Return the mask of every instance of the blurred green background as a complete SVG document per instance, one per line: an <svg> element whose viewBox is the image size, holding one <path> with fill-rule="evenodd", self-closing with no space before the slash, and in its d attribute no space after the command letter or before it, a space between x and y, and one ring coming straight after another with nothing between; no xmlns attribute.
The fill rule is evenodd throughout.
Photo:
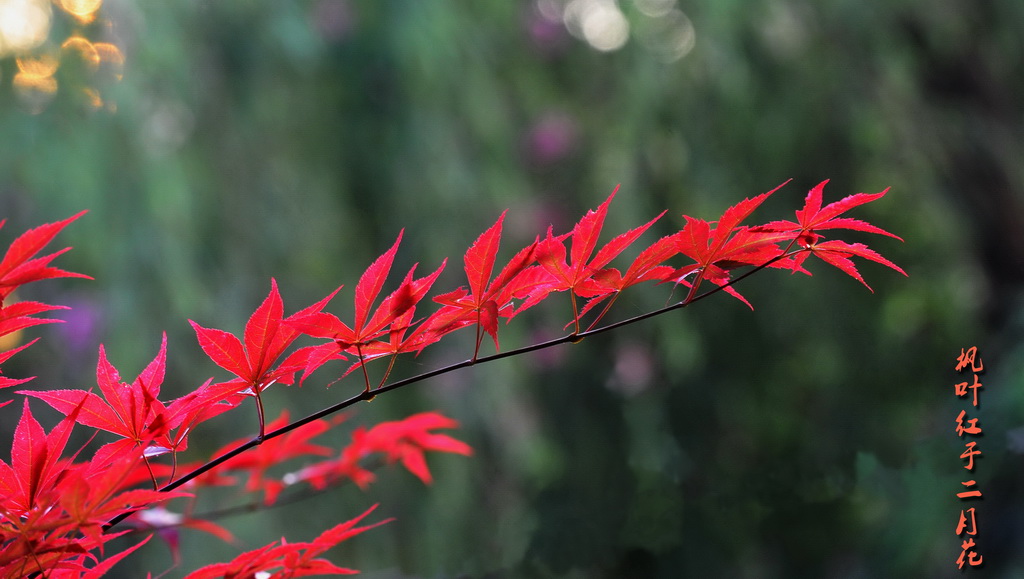
<svg viewBox="0 0 1024 579"><path fill-rule="evenodd" d="M0 0L0 213L9 220L0 238L89 209L57 242L75 247L60 264L96 278L41 283L30 297L70 305L64 325L33 329L45 339L3 367L8 376L38 375L35 388L90 388L100 342L126 378L135 376L169 333L169 399L212 377L226 378L200 351L186 320L238 332L277 278L289 314L346 284L330 310L346 317L357 275L406 228L396 271L419 261L427 272L449 257L440 290L463 284L461 253L507 207L504 257L553 225L562 232L621 183L606 230L616 234L669 210L645 240L679 229L683 213L714 220L727 206L793 179L751 218L761 222L792 217L810 187L827 178L826 200L893 187L887 197L854 213L906 239L851 234L907 269L909 279L871 262L859 267L875 293L833 269L813 264L813 278L766 270L739 286L756 311L723 294L652 321L551 352L490 364L427 382L359 407L348 424L369 424L435 408L463 423L456 435L475 447L474 457L430 456L436 483L426 488L405 471L384 468L369 491L346 487L300 504L222 520L250 549L282 536L301 541L379 501L374 517L398 520L350 541L331 558L371 577L956 577L960 482L973 475L985 496L978 504L980 577L1024 577L1024 347L1024 132L1024 5L1016 0L775 1L571 0L454 3L380 1L168 2ZM983 359L980 458L973 474L964 470L953 420L969 404L953 394L955 356L975 344ZM309 413L359 390L356 381L322 389L332 376L324 370L303 388L270 391L267 412ZM501 331L505 349L559 334L569 305L558 298ZM254 410L249 405L193 434L194 457L255 430ZM239 552L205 535L183 539L184 564L168 577ZM468 357L470 343L464 335L441 343L399 369L407 374ZM155 541L116 568L115 576L136 577L171 566L167 547ZM643 288L620 300L612 315L623 317L664 305L667 288ZM16 403L1 411L5 434L16 422Z"/></svg>

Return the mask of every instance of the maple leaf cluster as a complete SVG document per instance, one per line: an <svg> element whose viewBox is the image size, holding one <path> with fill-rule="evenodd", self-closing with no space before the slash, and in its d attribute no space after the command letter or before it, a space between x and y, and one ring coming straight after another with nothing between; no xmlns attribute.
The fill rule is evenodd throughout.
<svg viewBox="0 0 1024 579"><path fill-rule="evenodd" d="M471 455L470 446L438 430L456 428L457 422L436 412L423 412L401 420L354 429L345 445L325 444L322 438L345 420L328 416L383 392L490 359L581 339L587 334L681 307L721 290L750 305L734 286L739 279L766 267L810 274L806 261L813 256L866 284L851 259L857 256L905 272L865 245L825 237L841 229L898 237L864 221L844 216L848 210L883 197L886 192L852 195L823 207L824 182L811 189L794 219L747 226L742 224L777 188L729 207L715 222L684 216L685 226L639 250L623 268L611 265L666 214L662 214L599 245L605 220L618 188L566 233L557 234L550 228L500 266L498 259L505 213L473 242L463 256L466 285L431 295L447 261L420 278L415 264L393 290L380 300L404 233L365 270L356 284L350 322L324 310L343 287L287 317L277 281L246 323L241 336L190 321L202 351L231 377L209 381L174 399L161 398L166 375L167 343L165 335L154 359L130 382L124 381L99 345L94 389L18 390L25 396L8 463L0 460L0 577L100 577L157 533L170 547L177 563L178 530L193 528L233 542L232 534L214 522L217 513L203 516L192 513L193 498L209 486L236 486L243 495L259 496L256 505L272 505L287 491L315 493L348 481L364 489L377 478L372 469L381 464L399 464L428 485L434 480L425 460L427 451ZM81 214L30 230L13 241L0 264L0 336L58 320L38 316L63 306L14 300L14 290L31 282L60 277L88 277L50 266L65 249L37 258L47 243ZM318 557L340 542L386 521L357 527L373 508L307 542L278 541L195 571L189 577L291 577L355 572ZM362 392L306 418L292 420L287 410L266 423L262 394L272 386L301 384L329 361L351 362L336 382L354 371L362 375ZM499 326L562 291L568 293L571 313L565 326L574 328L565 338L486 358L479 354L486 335L499 350ZM259 420L257 435L228 443L205 460L178 463L192 433L206 421L239 407L247 398L254 398ZM472 357L464 362L387 384L398 355L414 354L463 328L475 329ZM681 301L641 317L595 329L624 289L646 282L689 288ZM105 432L94 451L85 446L64 457L71 430L77 426ZM33 416L28 400L41 400L65 417L48 433ZM112 555L106 543L132 530L149 532L145 538ZM379 358L389 361L377 379L371 379L368 363ZM32 379L0 376L0 388L10 388ZM33 341L0 353L0 365L30 345ZM697 294L704 281L712 285L708 292ZM436 304L424 314L423 302ZM299 338L315 342L297 347Z"/></svg>
<svg viewBox="0 0 1024 579"><path fill-rule="evenodd" d="M334 339L339 353L357 357L350 371L377 357L419 352L448 333L467 327L476 327L476 346L472 358L477 359L483 335L490 335L497 350L500 319L508 321L556 292L570 292L574 333L581 334L581 318L607 299L609 303L590 325L595 326L621 291L643 282L682 284L691 289L681 305L692 302L703 280L710 282L752 307L732 286L731 271L744 266L783 268L810 274L802 265L812 255L836 267L868 287L850 258L863 257L907 274L900 268L863 244L826 239L822 231L840 229L870 232L900 238L869 223L840 215L855 207L883 197L889 189L876 194L855 194L821 208L825 180L810 190L795 222L782 220L755 226L740 225L751 213L782 186L728 208L717 221L707 221L684 215L685 227L643 249L623 271L608 265L659 220L665 212L644 224L620 234L597 249L608 210L618 188L596 209L590 211L566 234L554 235L550 227L546 236L521 249L494 275L505 213L466 250L463 262L468 285L432 297L442 308L415 322L413 310L426 294L445 264L428 276L413 281L414 266L398 289L384 299L368 319L368 314L380 292L392 264L401 238L362 275L355 289L355 321L351 327L332 314L318 310L291 317L291 326L312 337ZM693 261L682 266L672 266L667 263L680 254ZM327 358L310 358L307 373ZM366 375L365 390L373 386ZM576 300L586 300L581 309Z"/></svg>

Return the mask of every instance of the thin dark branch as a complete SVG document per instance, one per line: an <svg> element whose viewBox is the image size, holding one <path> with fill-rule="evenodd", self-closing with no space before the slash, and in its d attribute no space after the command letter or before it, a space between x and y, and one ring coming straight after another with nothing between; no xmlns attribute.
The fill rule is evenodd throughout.
<svg viewBox="0 0 1024 579"><path fill-rule="evenodd" d="M298 503L341 488L340 483L322 488L315 488L311 486L307 486L298 491L285 493L271 504L267 504L260 500L255 500L232 506L190 515L180 522L161 525L141 526L130 532L136 533L160 531L165 529L185 527L192 521L212 521L263 510L268 510ZM367 470L375 471L386 464L381 460L377 460L361 467ZM343 482L351 479L338 479Z"/></svg>
<svg viewBox="0 0 1024 579"><path fill-rule="evenodd" d="M265 441L278 437L319 419L332 415L358 403L370 400L379 395L477 364L482 364L553 347L565 343L576 343L586 337L610 331L679 309L718 293L774 263L803 251L783 253L721 285L688 299L633 317L579 333L574 333L550 340L486 356L472 358L394 382L372 390L368 390L267 433L261 438L257 436L236 448L206 463L159 489L163 493L178 488ZM130 515L126 513L112 519L103 527L107 531Z"/></svg>

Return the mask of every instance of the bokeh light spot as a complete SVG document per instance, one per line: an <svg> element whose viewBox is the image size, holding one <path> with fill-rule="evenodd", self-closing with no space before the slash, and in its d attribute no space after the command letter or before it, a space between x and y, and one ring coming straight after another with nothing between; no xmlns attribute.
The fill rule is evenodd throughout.
<svg viewBox="0 0 1024 579"><path fill-rule="evenodd" d="M108 43L94 43L93 46L98 54L102 69L118 81L122 79L124 70L124 55L116 45Z"/></svg>
<svg viewBox="0 0 1024 579"><path fill-rule="evenodd" d="M94 21L103 0L60 0L60 5L63 10L77 19L82 24L88 24Z"/></svg>
<svg viewBox="0 0 1024 579"><path fill-rule="evenodd" d="M665 62L672 62L682 58L692 51L696 43L696 32L691 20L682 12L676 9L672 9L667 13L657 18L651 19L638 32L638 36L643 45Z"/></svg>
<svg viewBox="0 0 1024 579"><path fill-rule="evenodd" d="M89 87L82 88L82 92L85 98L85 103L90 109L95 110L102 108L104 103L99 93L96 89Z"/></svg>
<svg viewBox="0 0 1024 579"><path fill-rule="evenodd" d="M572 34L587 41L593 48L603 51L613 51L619 49L629 40L629 24L616 3L611 0L574 0L566 6L563 18L567 28Z"/></svg>
<svg viewBox="0 0 1024 579"><path fill-rule="evenodd" d="M39 76L18 72L12 80L17 97L30 113L37 114L43 111L56 94L58 86L57 80L51 76Z"/></svg>
<svg viewBox="0 0 1024 579"><path fill-rule="evenodd" d="M51 54L45 52L33 57L20 57L16 58L16 62L19 72L29 76L48 77L54 75L59 65L59 60Z"/></svg>
<svg viewBox="0 0 1024 579"><path fill-rule="evenodd" d="M0 0L0 55L9 54L28 51L42 44L47 39L50 30L52 13L49 2L45 0Z"/></svg>
<svg viewBox="0 0 1024 579"><path fill-rule="evenodd" d="M64 52L77 52L90 70L96 70L100 62L100 56L97 50L89 40L79 36L73 36L64 41L61 47Z"/></svg>

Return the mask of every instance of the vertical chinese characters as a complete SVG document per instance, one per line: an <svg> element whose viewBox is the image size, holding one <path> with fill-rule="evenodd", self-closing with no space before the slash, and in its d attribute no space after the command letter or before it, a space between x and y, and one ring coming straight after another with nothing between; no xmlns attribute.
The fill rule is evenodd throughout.
<svg viewBox="0 0 1024 579"><path fill-rule="evenodd" d="M975 345L965 350L962 348L955 367L955 372L962 373L969 369L973 375L973 382L964 381L954 384L954 391L957 397L970 400L974 410L979 409L979 392L983 387L978 377L985 368ZM962 569L965 563L972 567L977 567L983 564L983 557L977 552L975 538L978 531L976 512L976 507L962 509L954 533L962 539L961 552L956 561L958 568ZM964 468L973 475L975 469L975 457L982 456L977 440L965 440L965 438L979 438L983 433L978 417L969 417L966 410L961 410L956 418L955 432L960 439L964 441L964 450L959 457L965 461ZM965 489L955 495L962 501L974 500L982 498L982 492L977 487L976 479L972 478L961 483Z"/></svg>

